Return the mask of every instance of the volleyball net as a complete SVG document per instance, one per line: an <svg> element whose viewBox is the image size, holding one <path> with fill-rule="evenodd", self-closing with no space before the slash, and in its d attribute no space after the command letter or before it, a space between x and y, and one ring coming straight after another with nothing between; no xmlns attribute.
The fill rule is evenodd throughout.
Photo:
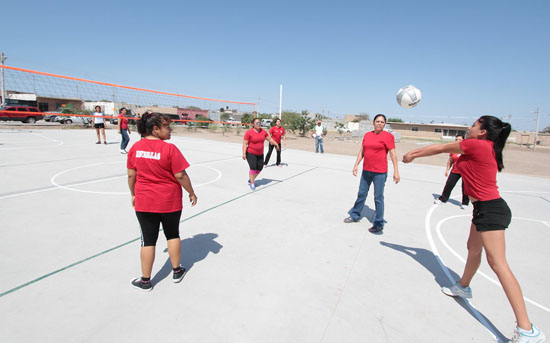
<svg viewBox="0 0 550 343"><path fill-rule="evenodd" d="M239 122L243 114L254 115L257 103L231 100L226 100L186 95L90 80L9 66L1 66L4 76L4 90L6 97L3 101L4 106L33 106L39 109L41 115L46 116L54 114L58 116L70 116L91 117L96 106L100 106L105 118L114 119L119 116L119 111L124 107L127 111L127 118L135 119L147 112L156 112L166 114L176 123L192 125L196 123L234 124Z"/></svg>

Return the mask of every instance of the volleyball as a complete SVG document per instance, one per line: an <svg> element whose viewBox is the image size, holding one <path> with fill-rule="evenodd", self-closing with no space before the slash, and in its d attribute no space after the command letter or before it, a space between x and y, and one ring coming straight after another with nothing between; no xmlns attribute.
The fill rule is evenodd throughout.
<svg viewBox="0 0 550 343"><path fill-rule="evenodd" d="M414 107L418 104L421 99L421 93L419 89L412 85L407 86L402 88L397 92L396 97L397 102L401 107L406 108L410 108Z"/></svg>

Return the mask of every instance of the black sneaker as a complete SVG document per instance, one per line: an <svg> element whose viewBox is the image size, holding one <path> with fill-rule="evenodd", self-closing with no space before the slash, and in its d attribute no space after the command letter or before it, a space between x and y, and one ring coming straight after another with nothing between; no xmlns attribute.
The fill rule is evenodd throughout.
<svg viewBox="0 0 550 343"><path fill-rule="evenodd" d="M175 283L179 283L183 278L186 272L186 269L182 267L179 267L181 268L177 271L174 271L173 274L173 282Z"/></svg>
<svg viewBox="0 0 550 343"><path fill-rule="evenodd" d="M378 234L379 235L383 233L382 230L383 232L383 226L377 226L375 225L368 230L368 231L374 234Z"/></svg>
<svg viewBox="0 0 550 343"><path fill-rule="evenodd" d="M147 282L142 281L141 277L137 278L136 278L131 281L132 286L138 289L146 292L150 292L152 289L153 288L151 282L149 281L145 281Z"/></svg>

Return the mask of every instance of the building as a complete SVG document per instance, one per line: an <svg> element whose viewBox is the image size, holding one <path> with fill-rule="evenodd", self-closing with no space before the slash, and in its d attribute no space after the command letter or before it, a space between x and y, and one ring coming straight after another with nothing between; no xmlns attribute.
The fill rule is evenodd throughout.
<svg viewBox="0 0 550 343"><path fill-rule="evenodd" d="M203 116L201 117L209 118L209 112L208 110L204 110L197 108L177 108L177 113L180 118L186 120L196 120L198 116Z"/></svg>
<svg viewBox="0 0 550 343"><path fill-rule="evenodd" d="M83 106L83 102L81 99L67 98L47 97L32 93L25 93L14 91L7 91L6 105L24 105L38 107L40 111L46 112L51 111L60 111L65 108L72 108L78 111L82 110Z"/></svg>
<svg viewBox="0 0 550 343"><path fill-rule="evenodd" d="M402 136L429 138L447 139L451 140L454 139L457 134L465 135L469 126L445 123L422 124L398 122L389 122L393 131L400 132Z"/></svg>

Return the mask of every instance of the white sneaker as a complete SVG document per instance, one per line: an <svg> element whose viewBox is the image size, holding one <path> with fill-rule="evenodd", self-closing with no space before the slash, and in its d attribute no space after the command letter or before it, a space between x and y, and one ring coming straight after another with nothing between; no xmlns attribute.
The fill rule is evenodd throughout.
<svg viewBox="0 0 550 343"><path fill-rule="evenodd" d="M544 341L546 337L542 331L538 328L535 325L531 324L532 328L531 331L526 331L518 327L515 328L514 334L510 342L515 343L540 343Z"/></svg>
<svg viewBox="0 0 550 343"><path fill-rule="evenodd" d="M435 199L433 203L437 205L441 205L442 203L442 201L438 199Z"/></svg>
<svg viewBox="0 0 550 343"><path fill-rule="evenodd" d="M127 154L126 150L122 149L120 151L121 154Z"/></svg>
<svg viewBox="0 0 550 343"><path fill-rule="evenodd" d="M449 287L442 287L442 292L448 296L466 298L472 298L472 292L470 287L462 287L457 281L453 286Z"/></svg>

